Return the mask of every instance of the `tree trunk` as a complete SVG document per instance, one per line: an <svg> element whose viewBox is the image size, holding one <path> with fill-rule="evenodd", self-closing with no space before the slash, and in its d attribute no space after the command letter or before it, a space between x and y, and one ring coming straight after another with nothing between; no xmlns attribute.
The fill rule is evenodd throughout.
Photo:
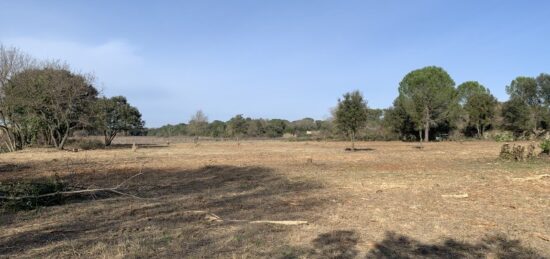
<svg viewBox="0 0 550 259"><path fill-rule="evenodd" d="M424 124L425 130L424 128L425 132L423 133L425 133L424 140L425 142L429 142L429 138L430 124L430 109L427 107L425 107L425 126Z"/></svg>
<svg viewBox="0 0 550 259"><path fill-rule="evenodd" d="M58 141L56 137L55 138L55 133L51 128L50 130L50 136L53 144L55 148L58 148Z"/></svg>
<svg viewBox="0 0 550 259"><path fill-rule="evenodd" d="M19 139L17 147L17 149L22 150L24 145L25 145L27 141L26 142L26 138L24 134L19 131L18 137Z"/></svg>
<svg viewBox="0 0 550 259"><path fill-rule="evenodd" d="M354 146L355 138L355 132L352 132L351 137L352 151L355 151L355 144Z"/></svg>
<svg viewBox="0 0 550 259"><path fill-rule="evenodd" d="M69 131L67 130L64 135L62 139L60 145L59 143L58 149L63 150L64 146L65 143L69 135Z"/></svg>
<svg viewBox="0 0 550 259"><path fill-rule="evenodd" d="M425 142L429 142L429 130L430 132L429 122L427 122L425 126L424 135L424 140Z"/></svg>
<svg viewBox="0 0 550 259"><path fill-rule="evenodd" d="M15 146L10 136L6 137L2 137L3 140L7 149L9 152L13 152L16 151Z"/></svg>
<svg viewBox="0 0 550 259"><path fill-rule="evenodd" d="M4 135L3 139L9 152L13 152L16 151L16 145L14 137L7 126L3 126L1 127L4 133L3 136ZM0 134L0 138L1 136Z"/></svg>
<svg viewBox="0 0 550 259"><path fill-rule="evenodd" d="M117 131L111 132L112 133L107 133L107 131L104 131L104 140L105 138L104 144L106 147L111 145L113 141L117 134Z"/></svg>
<svg viewBox="0 0 550 259"><path fill-rule="evenodd" d="M0 121L2 121L2 125L0 125L0 127L4 133L4 134L0 134L0 136L4 141L9 152L13 152L16 151L16 145L14 137L12 133L4 115L3 111L0 110ZM1 136L5 135L5 137Z"/></svg>
<svg viewBox="0 0 550 259"><path fill-rule="evenodd" d="M534 123L534 127L533 131L535 135L536 135L538 127L538 113L537 108L533 108L532 114L532 118Z"/></svg>
<svg viewBox="0 0 550 259"><path fill-rule="evenodd" d="M104 137L104 145L107 146L108 146L108 141L109 143L108 139L108 135L106 130L103 131Z"/></svg>
<svg viewBox="0 0 550 259"><path fill-rule="evenodd" d="M106 136L104 146L106 147L111 145L112 144L112 140L115 139L110 136Z"/></svg>
<svg viewBox="0 0 550 259"><path fill-rule="evenodd" d="M480 123L476 124L477 135L480 140L482 136L482 132L480 124L478 124Z"/></svg>

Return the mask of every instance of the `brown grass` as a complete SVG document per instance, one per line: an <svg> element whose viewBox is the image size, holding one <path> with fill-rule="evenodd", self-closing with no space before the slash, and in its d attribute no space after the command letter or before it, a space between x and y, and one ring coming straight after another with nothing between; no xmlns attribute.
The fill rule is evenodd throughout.
<svg viewBox="0 0 550 259"><path fill-rule="evenodd" d="M126 192L145 198L139 199L104 194L71 201L61 206L44 207L34 211L8 212L0 215L0 255L8 257L101 257L112 258L131 257L252 258L367 258L446 257L541 258L550 256L550 177L521 181L516 180L550 173L550 161L519 163L498 161L500 144L492 142L430 143L417 150L414 143L388 142L367 142L358 144L365 152L345 152L346 143L332 142L281 142L277 141L223 142L177 143L138 138L130 140L151 144L132 152L129 145L103 150L65 152L48 149L35 149L0 155L0 181L41 178L57 174L73 184L95 187L111 187L136 173L143 163L145 174L129 182ZM288 226L228 221L211 221L206 213L196 211L206 211L227 220L307 220L307 225Z"/></svg>

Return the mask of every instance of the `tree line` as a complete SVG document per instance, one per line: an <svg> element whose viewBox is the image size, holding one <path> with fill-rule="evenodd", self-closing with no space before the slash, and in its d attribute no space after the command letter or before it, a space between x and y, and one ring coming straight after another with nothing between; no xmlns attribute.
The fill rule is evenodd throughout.
<svg viewBox="0 0 550 259"><path fill-rule="evenodd" d="M0 146L2 150L13 151L34 145L45 145L63 149L70 137L77 132L85 131L92 135L103 135L105 147L110 145L115 137L120 133L166 137L177 136L206 136L216 138L277 138L286 136L296 138L319 139L350 139L352 143L356 140L393 140L426 141L449 138L487 138L489 132L505 132L516 138L537 138L549 133L550 127L550 74L542 73L535 77L518 76L505 87L510 99L501 103L492 95L488 88L475 81L464 82L458 85L442 67L431 66L411 71L399 83L399 94L391 107L384 109L373 109L368 107L367 102L360 91L354 91L344 94L338 101L329 119L317 120L310 118L296 120L252 118L239 114L226 121L217 120L209 121L207 115L198 110L186 123L146 129L139 110L130 104L124 96L105 97L94 86L94 76L72 71L69 66L58 61L39 61L15 48L10 48L0 45Z"/></svg>
<svg viewBox="0 0 550 259"><path fill-rule="evenodd" d="M429 141L434 139L454 137L455 138L468 137L485 138L488 129L499 130L509 132L516 138L537 138L549 133L550 127L550 75L543 73L536 77L517 77L506 87L506 91L509 95L509 100L500 104L487 88L476 81L467 81L455 87L455 82L443 68L432 66L412 71L406 75L399 84L399 95L394 101L392 107L383 110L380 117L382 128L386 129L385 133L394 132L394 136L402 140L412 140ZM357 133L369 125L368 108L362 94L358 91L345 94L339 102L335 114L335 121L341 133L349 137L353 142Z"/></svg>
<svg viewBox="0 0 550 259"><path fill-rule="evenodd" d="M157 128L147 129L147 135L152 136L166 137L177 136L200 136L216 138L278 138L287 135L292 136L303 137L314 134L319 135L328 136L333 134L332 124L326 120L315 120L311 118L305 118L300 120L292 121L281 119L257 119L245 117L241 114L236 115L227 121L216 120L209 122L207 116L199 109L190 119L187 123L182 123L175 125L167 125Z"/></svg>
<svg viewBox="0 0 550 259"><path fill-rule="evenodd" d="M148 129L148 135L157 136L196 136L245 138L250 137L281 137L286 134L295 137L334 139L349 138L353 143L355 139L366 140L393 140L426 141L439 139L478 138L487 138L488 131L507 133L516 138L540 137L550 130L550 75L543 73L536 77L518 77L505 87L510 97L508 101L500 102L492 95L489 89L476 81L467 81L458 85L444 69L436 66L431 66L411 71L399 83L399 95L388 109L371 109L360 91L354 91L344 94L333 109L331 118L326 120L316 120L309 118L293 121L281 119L256 119L237 115L227 121L216 120L209 122L207 116L200 110L187 122L175 125L166 125L159 128Z"/></svg>
<svg viewBox="0 0 550 259"><path fill-rule="evenodd" d="M455 87L454 81L444 69L432 66L412 71L403 78L399 85L399 95L387 113L387 120L389 125L404 138L417 135L419 139L430 140L441 134L452 134L482 138L488 129L496 129L510 132L516 137L526 138L531 137L539 137L550 129L550 74L541 73L538 77L517 77L506 87L506 91L509 95L509 100L501 103L492 95L488 88L475 81L467 81Z"/></svg>
<svg viewBox="0 0 550 259"><path fill-rule="evenodd" d="M91 133L104 136L104 142L106 146L110 145L114 137L119 133L143 128L144 122L138 109L130 105L125 97L121 96L110 97L102 96L94 85L94 77L90 75L71 71L68 65L57 61L39 61L15 48L7 47L0 45L0 138L2 150L15 151L31 145L52 146L59 149L63 149L74 132L78 130L85 130Z"/></svg>

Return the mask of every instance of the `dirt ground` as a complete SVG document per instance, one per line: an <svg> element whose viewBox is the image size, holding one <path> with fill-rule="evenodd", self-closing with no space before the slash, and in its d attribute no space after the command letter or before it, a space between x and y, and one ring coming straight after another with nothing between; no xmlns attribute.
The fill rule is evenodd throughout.
<svg viewBox="0 0 550 259"><path fill-rule="evenodd" d="M550 161L522 162L505 162L497 159L501 143L489 142L446 142L425 144L421 150L416 143L390 142L361 142L356 145L363 150L356 152L346 152L344 142L299 142L263 141L177 143L168 144L161 141L154 145L148 140L134 152L126 144L106 150L71 152L48 149L32 149L0 155L0 181L19 179L36 179L57 174L73 185L90 187L112 187L142 170L143 174L128 181L122 191L137 197L103 194L73 200L63 205L44 207L32 211L6 212L0 215L0 257L16 257L39 258L47 257L120 258L177 257L200 258L487 258L546 258L550 256ZM284 225L267 223L263 220L278 221L307 221L306 225Z"/></svg>

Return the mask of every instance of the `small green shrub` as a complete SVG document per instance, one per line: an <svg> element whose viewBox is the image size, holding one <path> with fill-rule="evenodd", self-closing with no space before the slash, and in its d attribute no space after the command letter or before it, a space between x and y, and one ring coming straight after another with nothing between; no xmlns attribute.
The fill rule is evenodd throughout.
<svg viewBox="0 0 550 259"><path fill-rule="evenodd" d="M539 145L539 146L542 150L542 153L545 154L550 155L550 139L545 139L547 140L543 140Z"/></svg>
<svg viewBox="0 0 550 259"><path fill-rule="evenodd" d="M498 142L507 142L514 141L514 137L513 133L505 131L505 132L496 133L493 137L494 140Z"/></svg>
<svg viewBox="0 0 550 259"><path fill-rule="evenodd" d="M62 180L57 176L54 177L39 181L23 182L19 181L9 182L0 182L0 196L11 198L19 197L22 199L0 199L0 209L16 211L19 210L27 210L34 209L40 206L48 206L62 204L64 198L60 195L55 195L37 198L32 196L37 196L45 194L67 191L67 183Z"/></svg>

